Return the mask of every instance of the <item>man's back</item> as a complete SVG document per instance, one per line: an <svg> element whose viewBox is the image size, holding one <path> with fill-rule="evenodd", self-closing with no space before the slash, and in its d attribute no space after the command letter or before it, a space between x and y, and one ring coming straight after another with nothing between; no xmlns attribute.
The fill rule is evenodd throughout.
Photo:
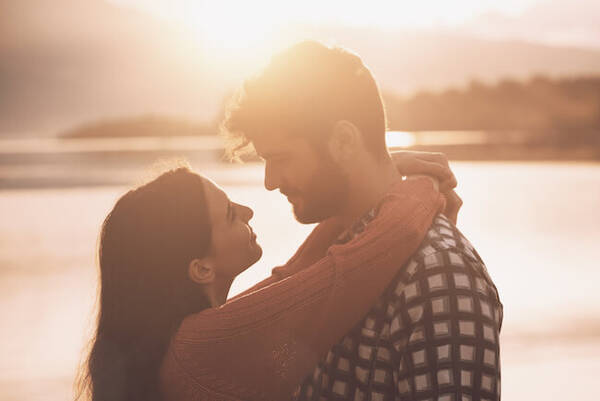
<svg viewBox="0 0 600 401"><path fill-rule="evenodd" d="M299 389L296 399L301 400L449 400L500 400L500 386L499 335L503 314L497 291L481 259L473 247L447 218L439 214L420 248L405 265L378 302L358 325L333 347ZM342 240L348 241L376 216L374 209L361 218Z"/></svg>

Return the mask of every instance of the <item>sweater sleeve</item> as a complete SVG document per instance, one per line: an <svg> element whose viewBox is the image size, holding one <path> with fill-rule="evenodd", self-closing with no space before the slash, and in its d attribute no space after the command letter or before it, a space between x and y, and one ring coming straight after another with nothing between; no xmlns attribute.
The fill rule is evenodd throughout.
<svg viewBox="0 0 600 401"><path fill-rule="evenodd" d="M399 182L382 202L378 216L368 225L364 232L348 243L330 247L326 256L309 267L261 289L227 303L220 307L206 310L185 319L172 341L161 372L162 384L168 399L280 400L289 398L294 389L331 347L366 314L403 264L418 247L434 217L443 206L444 199L433 187L428 179Z"/></svg>

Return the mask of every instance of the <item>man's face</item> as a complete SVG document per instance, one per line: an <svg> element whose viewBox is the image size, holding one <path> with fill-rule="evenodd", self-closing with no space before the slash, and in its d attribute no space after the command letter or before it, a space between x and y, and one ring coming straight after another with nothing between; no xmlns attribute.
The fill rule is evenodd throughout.
<svg viewBox="0 0 600 401"><path fill-rule="evenodd" d="M334 215L340 210L348 195L348 184L347 179L339 167L331 158L327 150L319 151L304 138L292 138L283 136L279 138L270 137L253 139L253 144L258 153L265 161L265 173L264 184L266 189L271 191L279 188L281 193L286 196L293 207L294 215L299 222L306 224L318 222Z"/></svg>

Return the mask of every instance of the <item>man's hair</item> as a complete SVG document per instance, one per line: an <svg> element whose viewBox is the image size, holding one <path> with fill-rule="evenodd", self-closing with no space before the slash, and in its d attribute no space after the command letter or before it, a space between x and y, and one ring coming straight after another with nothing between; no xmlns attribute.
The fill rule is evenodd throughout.
<svg viewBox="0 0 600 401"><path fill-rule="evenodd" d="M229 104L221 129L228 138L228 154L234 158L247 152L254 138L266 135L277 135L304 136L313 144L325 143L336 121L346 120L354 124L362 133L366 149L379 158L387 154L385 142L386 121L383 103L375 79L358 55L339 47L329 47L317 41L303 41L275 55L265 69L258 75L247 80Z"/></svg>

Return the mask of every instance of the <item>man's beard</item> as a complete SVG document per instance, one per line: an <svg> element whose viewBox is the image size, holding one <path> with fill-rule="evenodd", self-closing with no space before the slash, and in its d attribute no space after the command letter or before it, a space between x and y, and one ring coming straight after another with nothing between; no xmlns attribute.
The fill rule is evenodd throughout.
<svg viewBox="0 0 600 401"><path fill-rule="evenodd" d="M347 200L349 189L349 185L348 180L338 165L327 156L322 159L317 169L309 181L309 186L301 191L290 188L283 188L281 192L286 195L300 200L300 204L293 204L293 210L296 220L304 224L317 223L337 214L343 206Z"/></svg>

